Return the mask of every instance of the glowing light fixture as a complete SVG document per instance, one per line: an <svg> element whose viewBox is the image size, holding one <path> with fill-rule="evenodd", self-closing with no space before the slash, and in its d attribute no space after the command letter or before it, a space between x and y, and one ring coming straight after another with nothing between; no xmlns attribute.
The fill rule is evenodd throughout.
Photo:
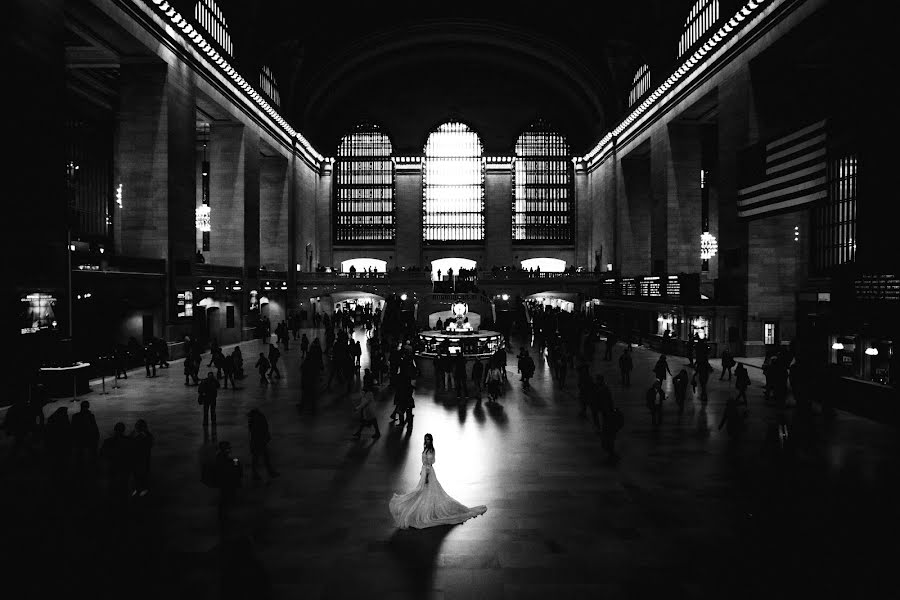
<svg viewBox="0 0 900 600"><path fill-rule="evenodd" d="M878 349L874 347L869 347L865 349L865 354L869 356L877 356L879 353Z"/></svg>
<svg viewBox="0 0 900 600"><path fill-rule="evenodd" d="M119 208L123 208L123 186L120 182L116 189L116 203Z"/></svg>
<svg viewBox="0 0 900 600"><path fill-rule="evenodd" d="M507 294L502 294L501 298L502 298L503 301L508 301L509 299L509 295Z"/></svg>
<svg viewBox="0 0 900 600"><path fill-rule="evenodd" d="M701 260L708 260L715 256L718 248L717 239L710 232L703 232L701 236L701 241L700 245L701 249L700 256Z"/></svg>
<svg viewBox="0 0 900 600"><path fill-rule="evenodd" d="M400 297L401 301L406 301L408 297L406 293L403 293Z"/></svg>
<svg viewBox="0 0 900 600"><path fill-rule="evenodd" d="M836 341L831 346L833 350L842 350L844 349L844 345L840 341Z"/></svg>

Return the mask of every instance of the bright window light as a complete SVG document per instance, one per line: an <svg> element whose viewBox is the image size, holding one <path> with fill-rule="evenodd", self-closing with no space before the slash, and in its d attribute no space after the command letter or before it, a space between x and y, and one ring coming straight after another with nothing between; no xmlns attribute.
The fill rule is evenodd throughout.
<svg viewBox="0 0 900 600"><path fill-rule="evenodd" d="M455 241L464 242L484 240L484 171L482 159L483 147L477 134L464 124L456 122L449 122L442 125L429 136L425 147L424 176L423 239L427 242L440 242Z"/></svg>
<svg viewBox="0 0 900 600"><path fill-rule="evenodd" d="M534 269L536 272L539 268L541 272L564 272L566 267L566 261L564 260L552 258L534 258L530 259L524 260L521 263L522 269L527 270Z"/></svg>

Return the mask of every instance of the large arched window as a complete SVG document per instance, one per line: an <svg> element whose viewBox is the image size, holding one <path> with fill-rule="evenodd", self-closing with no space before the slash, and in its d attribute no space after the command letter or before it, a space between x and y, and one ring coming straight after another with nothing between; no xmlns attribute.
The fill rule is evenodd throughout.
<svg viewBox="0 0 900 600"><path fill-rule="evenodd" d="M679 42L678 57L681 57L689 51L719 19L719 4L718 0L697 0L693 6L686 19L683 32Z"/></svg>
<svg viewBox="0 0 900 600"><path fill-rule="evenodd" d="M629 94L628 105L630 107L637 103L649 89L650 85L650 76L648 64L643 64L637 71L634 76L632 86Z"/></svg>
<svg viewBox="0 0 900 600"><path fill-rule="evenodd" d="M233 55L233 48L227 25L222 12L214 0L198 0L195 6L194 15L196 22L205 29L220 47L223 50L229 55Z"/></svg>
<svg viewBox="0 0 900 600"><path fill-rule="evenodd" d="M428 138L425 149L423 209L423 238L424 242L478 242L484 240L484 182L483 147L477 134L465 124L457 122L448 122L438 127Z"/></svg>
<svg viewBox="0 0 900 600"><path fill-rule="evenodd" d="M272 105L276 107L280 107L280 96L275 78L270 68L264 65L260 72L260 86L261 90L268 98Z"/></svg>
<svg viewBox="0 0 900 600"><path fill-rule="evenodd" d="M394 206L394 176L391 141L377 125L363 124L356 127L353 132L343 137L338 148L334 177L334 241L338 244L373 244L393 242L395 235Z"/></svg>
<svg viewBox="0 0 900 600"><path fill-rule="evenodd" d="M539 120L526 131L520 135L516 143L516 155L514 177L514 197L512 215L512 237L514 242L527 243L531 242L572 243L574 238L573 229L572 172L571 151L565 138Z"/></svg>

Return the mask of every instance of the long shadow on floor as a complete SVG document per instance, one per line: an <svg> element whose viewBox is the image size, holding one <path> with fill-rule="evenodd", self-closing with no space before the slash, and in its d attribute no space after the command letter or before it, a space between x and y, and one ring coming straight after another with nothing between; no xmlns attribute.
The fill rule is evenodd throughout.
<svg viewBox="0 0 900 600"><path fill-rule="evenodd" d="M407 581L411 588L410 598L429 598L432 587L437 560L442 545L446 537L455 525L445 525L420 530L412 529L403 530L399 529L393 534L389 541L390 552L399 562L402 569L407 575Z"/></svg>

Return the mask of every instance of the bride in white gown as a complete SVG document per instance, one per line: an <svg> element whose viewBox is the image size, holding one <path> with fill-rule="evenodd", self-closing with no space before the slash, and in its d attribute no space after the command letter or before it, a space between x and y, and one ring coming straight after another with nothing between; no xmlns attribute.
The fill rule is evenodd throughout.
<svg viewBox="0 0 900 600"><path fill-rule="evenodd" d="M436 478L433 467L435 460L435 451L431 434L425 434L425 445L422 455L422 467L418 484L414 490L405 494L394 494L389 505L391 513L397 526L402 529L413 527L419 529L442 525L457 524L485 513L487 509L486 506L467 507L457 501L446 493Z"/></svg>

